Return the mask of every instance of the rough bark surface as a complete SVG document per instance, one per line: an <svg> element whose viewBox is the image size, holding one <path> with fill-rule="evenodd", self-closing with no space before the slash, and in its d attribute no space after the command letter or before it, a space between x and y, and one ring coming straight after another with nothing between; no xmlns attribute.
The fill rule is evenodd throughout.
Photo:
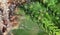
<svg viewBox="0 0 60 35"><path fill-rule="evenodd" d="M14 19L16 19L16 15L15 17L14 12L16 8L18 5L18 4L22 4L26 2L28 0L0 0L0 35L8 35L8 34L12 28L13 27L16 25L17 25L17 21Z"/></svg>

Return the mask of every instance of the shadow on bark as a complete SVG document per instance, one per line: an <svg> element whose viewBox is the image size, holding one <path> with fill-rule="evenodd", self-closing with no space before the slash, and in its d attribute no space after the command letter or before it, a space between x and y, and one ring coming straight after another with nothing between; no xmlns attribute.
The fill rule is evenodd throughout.
<svg viewBox="0 0 60 35"><path fill-rule="evenodd" d="M3 34L0 30L0 35L4 35Z"/></svg>

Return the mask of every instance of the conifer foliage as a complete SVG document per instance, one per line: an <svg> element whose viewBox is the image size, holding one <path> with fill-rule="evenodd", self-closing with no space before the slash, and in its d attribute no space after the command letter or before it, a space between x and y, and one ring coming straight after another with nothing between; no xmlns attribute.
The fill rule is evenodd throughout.
<svg viewBox="0 0 60 35"><path fill-rule="evenodd" d="M59 0L31 0L29 4L25 4L22 6L20 7L23 8L24 11L26 15L29 15L32 20L35 21L36 21L36 22L40 28L41 24L43 28L43 31L44 29L46 33L47 31L48 35L60 35L60 6L59 8L60 5Z"/></svg>

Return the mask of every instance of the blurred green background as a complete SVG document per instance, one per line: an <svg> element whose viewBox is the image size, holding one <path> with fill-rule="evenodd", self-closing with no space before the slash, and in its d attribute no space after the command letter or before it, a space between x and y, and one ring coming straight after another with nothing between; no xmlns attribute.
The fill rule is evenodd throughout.
<svg viewBox="0 0 60 35"><path fill-rule="evenodd" d="M15 35L60 35L60 0L31 0L28 2L27 0L27 3L22 5L18 7L19 9L17 13L15 13L19 15L18 21L19 19L19 24L20 24L18 28L18 29L11 30L13 31L11 32Z"/></svg>

